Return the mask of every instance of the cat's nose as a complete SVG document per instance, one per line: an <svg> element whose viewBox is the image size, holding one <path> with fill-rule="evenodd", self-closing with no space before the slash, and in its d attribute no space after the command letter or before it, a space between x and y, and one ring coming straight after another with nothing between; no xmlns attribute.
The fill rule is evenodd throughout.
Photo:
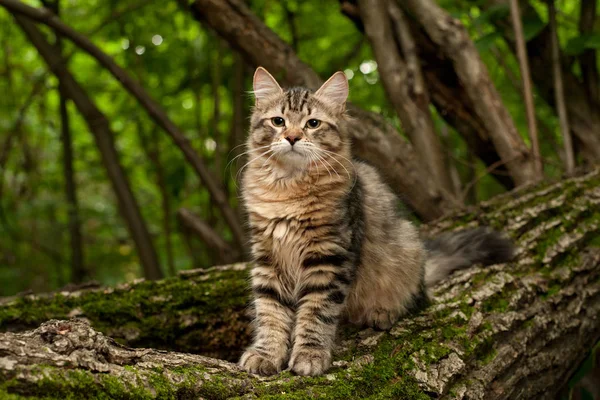
<svg viewBox="0 0 600 400"><path fill-rule="evenodd" d="M291 134L286 135L285 138L292 146L302 138L303 137L299 134L289 133Z"/></svg>

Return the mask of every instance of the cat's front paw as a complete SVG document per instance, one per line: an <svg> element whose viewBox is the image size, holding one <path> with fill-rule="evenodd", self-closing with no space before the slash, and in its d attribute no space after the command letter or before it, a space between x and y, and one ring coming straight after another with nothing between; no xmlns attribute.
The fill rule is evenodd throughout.
<svg viewBox="0 0 600 400"><path fill-rule="evenodd" d="M305 349L299 350L294 355L293 353L289 365L290 369L296 374L304 376L315 376L323 374L328 369L331 364L331 353L328 351L320 349Z"/></svg>
<svg viewBox="0 0 600 400"><path fill-rule="evenodd" d="M265 376L275 375L281 371L282 363L269 358L253 349L248 349L242 356L239 362L240 367L250 373Z"/></svg>
<svg viewBox="0 0 600 400"><path fill-rule="evenodd" d="M369 317L368 326L379 330L388 330L399 320L400 313L394 310L376 309L378 310L373 311Z"/></svg>

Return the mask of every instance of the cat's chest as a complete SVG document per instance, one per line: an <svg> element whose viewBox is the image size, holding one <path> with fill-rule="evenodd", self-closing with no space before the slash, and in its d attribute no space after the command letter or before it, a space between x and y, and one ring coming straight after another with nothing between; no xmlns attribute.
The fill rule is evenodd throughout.
<svg viewBox="0 0 600 400"><path fill-rule="evenodd" d="M274 218L265 223L261 224L261 228L254 230L257 237L267 249L279 267L287 271L293 270L299 267L302 262L303 255L310 244L310 239L300 221L295 219L283 218Z"/></svg>

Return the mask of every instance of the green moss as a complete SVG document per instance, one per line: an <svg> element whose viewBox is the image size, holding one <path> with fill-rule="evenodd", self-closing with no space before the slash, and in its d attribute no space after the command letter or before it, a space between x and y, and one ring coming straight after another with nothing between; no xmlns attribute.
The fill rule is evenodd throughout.
<svg viewBox="0 0 600 400"><path fill-rule="evenodd" d="M128 287L112 289L108 294L102 290L85 292L78 297L58 294L48 297L26 297L15 300L14 304L0 308L0 331L16 326L22 329L33 329L49 319L68 319L71 312L77 308L91 322L93 327L124 344L135 347L147 347L210 354L221 358L232 359L238 357L238 349L244 346L247 340L245 312L248 300L247 281L247 271L219 271L210 275L187 278L172 278L161 281L146 281ZM224 322L232 325L227 335L223 333L221 327Z"/></svg>

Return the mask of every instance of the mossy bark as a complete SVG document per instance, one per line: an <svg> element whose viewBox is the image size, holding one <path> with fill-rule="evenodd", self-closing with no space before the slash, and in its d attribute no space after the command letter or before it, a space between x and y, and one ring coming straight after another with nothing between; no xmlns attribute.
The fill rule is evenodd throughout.
<svg viewBox="0 0 600 400"><path fill-rule="evenodd" d="M0 397L36 396L54 398L256 398L470 398L544 398L554 396L600 336L600 178L599 169L587 174L555 183L526 187L483 203L480 207L424 227L427 234L485 224L507 232L519 245L517 261L485 268L477 266L458 272L434 289L435 303L417 316L405 318L387 333L343 327L333 368L323 377L296 377L287 372L269 379L250 376L229 362L203 356L165 351L124 347L95 330L117 337L122 343L198 352L233 359L247 340L246 291L247 265L243 264L188 274L158 282L139 282L112 289L96 289L44 296L28 296L6 300L0 308L0 325L5 330L29 328L48 318L82 316L89 320L51 321L30 332L0 334Z"/></svg>

